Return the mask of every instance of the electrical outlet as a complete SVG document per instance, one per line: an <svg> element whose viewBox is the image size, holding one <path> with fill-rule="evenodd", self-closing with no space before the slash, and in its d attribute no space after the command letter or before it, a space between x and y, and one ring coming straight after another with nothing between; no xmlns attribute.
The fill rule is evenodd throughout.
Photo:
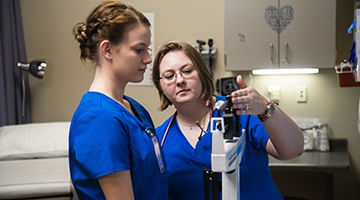
<svg viewBox="0 0 360 200"><path fill-rule="evenodd" d="M297 102L301 102L303 103L307 101L307 86L305 85L301 85L297 86L296 94L296 98Z"/></svg>

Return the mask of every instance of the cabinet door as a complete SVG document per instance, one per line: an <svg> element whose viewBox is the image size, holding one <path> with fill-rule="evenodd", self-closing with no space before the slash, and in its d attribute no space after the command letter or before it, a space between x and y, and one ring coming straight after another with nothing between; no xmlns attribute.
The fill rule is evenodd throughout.
<svg viewBox="0 0 360 200"><path fill-rule="evenodd" d="M279 10L284 11L287 6L293 7L293 20L286 22L286 17L282 17L283 21L279 23L288 23L286 29L281 32L279 45L280 49L280 68L301 68L305 67L328 68L334 68L336 56L335 49L336 40L335 36L336 18L336 0L280 0L280 5ZM286 16L286 13L281 12L281 14Z"/></svg>
<svg viewBox="0 0 360 200"><path fill-rule="evenodd" d="M302 68L306 67L329 68L333 68L335 65L336 54L335 50L336 0L229 0L225 0L225 58L226 70L245 70L275 68Z"/></svg>
<svg viewBox="0 0 360 200"><path fill-rule="evenodd" d="M258 68L278 68L278 62L279 53L278 45L278 33L270 28L265 19L265 8L271 5L277 7L278 7L278 0L225 0L225 17L225 58L226 70L250 70Z"/></svg>

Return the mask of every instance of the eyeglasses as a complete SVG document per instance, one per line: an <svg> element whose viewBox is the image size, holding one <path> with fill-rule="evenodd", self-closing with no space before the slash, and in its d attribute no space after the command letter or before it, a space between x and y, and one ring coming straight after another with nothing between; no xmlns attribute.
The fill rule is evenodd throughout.
<svg viewBox="0 0 360 200"><path fill-rule="evenodd" d="M175 83L176 79L177 79L177 75L179 74L184 78L189 78L195 73L193 73L196 68L194 67L186 67L181 70L182 71L177 72L171 71L164 72L162 76L158 79L165 81L163 82L168 84Z"/></svg>

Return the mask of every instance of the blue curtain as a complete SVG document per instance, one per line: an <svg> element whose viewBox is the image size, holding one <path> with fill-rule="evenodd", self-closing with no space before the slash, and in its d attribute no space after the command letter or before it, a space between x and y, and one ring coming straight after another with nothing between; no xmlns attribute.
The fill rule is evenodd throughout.
<svg viewBox="0 0 360 200"><path fill-rule="evenodd" d="M28 79L28 72L22 72L17 66L17 62L27 62L22 25L20 5L19 0L0 0L0 126L25 123L30 123L31 121L29 88ZM25 96L24 91L26 91Z"/></svg>

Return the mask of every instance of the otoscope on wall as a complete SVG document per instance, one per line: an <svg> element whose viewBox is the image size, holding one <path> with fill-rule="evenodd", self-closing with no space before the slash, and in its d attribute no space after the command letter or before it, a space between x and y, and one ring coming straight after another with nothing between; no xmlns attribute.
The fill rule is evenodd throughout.
<svg viewBox="0 0 360 200"><path fill-rule="evenodd" d="M196 41L199 45L199 52L201 53L203 49L202 46L206 44L206 42L202 40L198 40Z"/></svg>
<svg viewBox="0 0 360 200"><path fill-rule="evenodd" d="M208 41L209 49L209 68L212 75L212 59L211 50L213 49L211 49L213 45L213 39L209 39Z"/></svg>
<svg viewBox="0 0 360 200"><path fill-rule="evenodd" d="M206 61L207 57L209 60L209 69L212 74L212 63L213 59L216 59L216 51L217 53L216 44L215 46L212 38L208 39L208 46L204 46L206 45L206 42L202 40L197 40L195 41L199 44L196 47Z"/></svg>

